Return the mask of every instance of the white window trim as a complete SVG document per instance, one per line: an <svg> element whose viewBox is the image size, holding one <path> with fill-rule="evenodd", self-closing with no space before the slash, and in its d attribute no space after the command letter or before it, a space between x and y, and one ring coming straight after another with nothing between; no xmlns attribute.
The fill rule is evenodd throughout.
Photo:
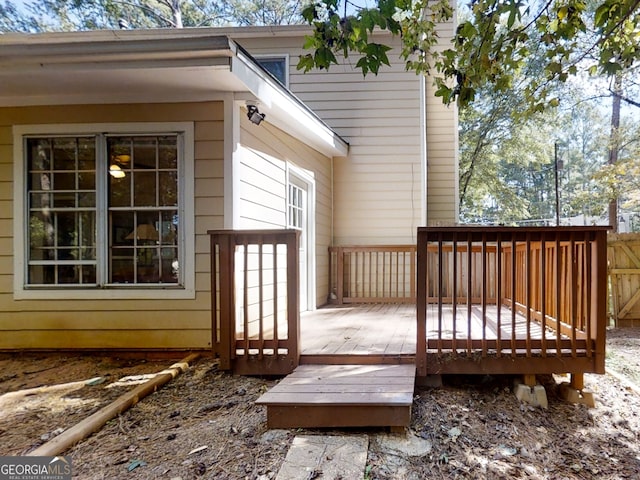
<svg viewBox="0 0 640 480"><path fill-rule="evenodd" d="M14 300L49 300L154 299L195 299L195 267L194 184L194 126L192 122L155 122L153 123L121 123L17 125L13 127L14 179L14 217L13 221L14 239ZM181 188L179 195L179 214L183 225L181 242L182 248L181 257L183 261L183 286L147 287L140 285L133 287L112 286L85 288L78 286L66 288L60 287L29 289L25 288L26 220L24 135L72 135L77 136L100 133L133 135L138 134L158 134L170 133L179 133L183 138L183 159L178 172ZM97 242L104 241L98 237ZM104 211L97 214L104 215Z"/></svg>
<svg viewBox="0 0 640 480"><path fill-rule="evenodd" d="M312 173L287 162L286 205L286 226L290 225L289 212L289 184L292 183L292 179L307 186L307 203L305 215L305 220L307 224L307 244L306 248L307 256L307 309L311 311L317 308L316 296L316 219L315 204L316 188L315 179Z"/></svg>
<svg viewBox="0 0 640 480"><path fill-rule="evenodd" d="M283 58L285 63L285 87L289 89L290 79L290 58L288 53L274 53L270 54L265 54L253 55L253 58L259 61L263 59L270 59Z"/></svg>

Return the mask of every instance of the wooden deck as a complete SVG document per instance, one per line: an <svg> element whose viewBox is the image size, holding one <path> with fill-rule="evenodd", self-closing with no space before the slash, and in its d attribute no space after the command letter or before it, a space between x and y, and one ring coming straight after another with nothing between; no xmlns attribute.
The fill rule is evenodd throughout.
<svg viewBox="0 0 640 480"><path fill-rule="evenodd" d="M426 340L427 374L566 373L576 373L589 362L589 340L580 335L572 336L552 328L509 308L490 305L483 308L477 305L457 306L455 322L451 305L443 305L440 313L436 305L429 305L427 311ZM346 306L329 306L302 315L300 332L301 340L300 364L415 364L417 355L415 306L408 304L354 304Z"/></svg>
<svg viewBox="0 0 640 480"><path fill-rule="evenodd" d="M361 304L357 305L334 307L328 306L312 312L306 312L301 315L300 327L301 345L301 363L375 363L396 362L404 358L413 363L416 351L416 314L415 305L407 304Z"/></svg>
<svg viewBox="0 0 640 480"><path fill-rule="evenodd" d="M296 370L258 399L257 403L267 406L268 428L352 427L408 427L410 422L415 380L415 365L300 365Z"/></svg>
<svg viewBox="0 0 640 480"><path fill-rule="evenodd" d="M416 246L336 247L330 254L330 297L339 305L300 315L298 296L298 232L294 230L250 231L212 231L211 236L211 264L212 346L222 368L242 375L291 375L261 400L270 410L270 426L406 425L407 411L403 409L387 415L386 395L401 393L387 390L388 376L361 383L359 372L401 368L420 378L433 374L519 374L570 373L577 386L585 372L604 373L607 281L606 227L419 227ZM413 383L408 381L404 395L413 390Z"/></svg>
<svg viewBox="0 0 640 480"><path fill-rule="evenodd" d="M376 358L412 356L416 355L416 306L409 304L354 304L347 306L329 306L301 314L301 353L306 363L316 363L311 357L350 357L371 356ZM503 306L498 313L497 306L487 306L484 312L475 304L470 309L458 307L454 324L452 307L448 306L443 308L440 326L438 322L438 313L435 306L430 305L427 314L427 340L438 340L438 329L442 330L441 339L445 341L465 341L469 339L516 341L517 346L527 339L540 340L544 337L542 326L536 322L528 322L524 316ZM555 340L555 331L547 327L544 336L550 341ZM466 344L457 350L468 348ZM562 335L563 340L567 340L568 336Z"/></svg>

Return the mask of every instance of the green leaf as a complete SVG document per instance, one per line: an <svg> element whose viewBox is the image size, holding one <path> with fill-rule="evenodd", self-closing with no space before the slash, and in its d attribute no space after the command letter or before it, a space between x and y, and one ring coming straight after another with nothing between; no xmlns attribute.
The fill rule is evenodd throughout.
<svg viewBox="0 0 640 480"><path fill-rule="evenodd" d="M307 73L315 67L315 63L312 54L299 55L299 60L297 66L296 65L297 70L303 70L304 73Z"/></svg>
<svg viewBox="0 0 640 480"><path fill-rule="evenodd" d="M610 7L606 2L598 7L595 13L594 18L594 24L598 29L604 26L608 20L610 16Z"/></svg>
<svg viewBox="0 0 640 480"><path fill-rule="evenodd" d="M559 20L562 20L566 18L568 13L568 8L566 5L559 8L557 14Z"/></svg>
<svg viewBox="0 0 640 480"><path fill-rule="evenodd" d="M367 59L367 57L361 57L356 64L356 67L362 70L363 76L367 75L369 71L369 63Z"/></svg>
<svg viewBox="0 0 640 480"><path fill-rule="evenodd" d="M548 64L546 69L549 73L554 74L558 74L562 72L562 64L553 61Z"/></svg>

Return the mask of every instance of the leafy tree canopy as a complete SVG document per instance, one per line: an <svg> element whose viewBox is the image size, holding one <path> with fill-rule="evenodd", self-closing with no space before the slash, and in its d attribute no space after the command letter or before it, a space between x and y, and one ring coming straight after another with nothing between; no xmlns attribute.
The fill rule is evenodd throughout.
<svg viewBox="0 0 640 480"><path fill-rule="evenodd" d="M389 46L371 41L370 36L375 29L386 30L402 38L402 56L408 69L434 76L438 94L446 104L456 101L461 105L470 104L478 90L488 83L505 92L526 66L534 48L544 50L539 73L531 80L523 91L530 109L538 111L549 105L556 105L559 100L552 96L553 85L580 73L612 75L631 66L640 59L640 0L598 0L596 5L587 4L586 0L472 0L464 13L467 18L458 24L452 43L444 49L438 46L438 30L440 23L452 21L454 11L449 0L378 0L374 8L355 8L346 0L317 0L302 11L304 18L315 30L307 39L305 46L313 51L301 57L298 68L307 71L313 68L327 69L337 61L336 54L361 54L357 64L364 74L377 73L380 67L389 64L387 54Z"/></svg>
<svg viewBox="0 0 640 480"><path fill-rule="evenodd" d="M83 30L133 28L172 28L235 25L276 25L302 22L300 0L127 0L50 0L26 1L24 9L18 9L15 3L10 0L0 1L0 32L12 32L74 31Z"/></svg>

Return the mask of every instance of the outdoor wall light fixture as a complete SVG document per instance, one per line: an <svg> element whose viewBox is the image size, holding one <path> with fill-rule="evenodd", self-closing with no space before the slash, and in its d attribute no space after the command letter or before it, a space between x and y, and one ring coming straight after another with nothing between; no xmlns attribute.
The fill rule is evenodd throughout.
<svg viewBox="0 0 640 480"><path fill-rule="evenodd" d="M261 113L258 111L258 107L254 105L247 105L247 116L248 118L253 124L258 125L265 119L266 115L267 114Z"/></svg>

